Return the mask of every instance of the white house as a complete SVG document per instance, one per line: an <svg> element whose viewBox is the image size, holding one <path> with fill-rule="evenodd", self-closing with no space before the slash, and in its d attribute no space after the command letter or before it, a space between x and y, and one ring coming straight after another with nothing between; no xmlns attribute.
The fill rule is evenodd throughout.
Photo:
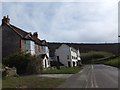
<svg viewBox="0 0 120 90"><path fill-rule="evenodd" d="M56 58L56 60L61 63L65 65L63 66L69 67L73 67L81 64L81 61L80 54L79 50L76 50L76 49L65 44L62 44L58 49L57 48L55 52Z"/></svg>

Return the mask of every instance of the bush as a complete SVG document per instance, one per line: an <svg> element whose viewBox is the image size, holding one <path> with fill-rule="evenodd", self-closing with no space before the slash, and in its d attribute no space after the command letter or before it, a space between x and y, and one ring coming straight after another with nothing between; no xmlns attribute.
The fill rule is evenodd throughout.
<svg viewBox="0 0 120 90"><path fill-rule="evenodd" d="M38 68L37 64L38 66L37 62L38 64L38 61L37 57L31 55L31 54L24 52L19 52L17 53L16 53L2 60L4 61L2 63L7 66L10 67L16 67L17 68L17 72L18 74L22 74L29 73L31 69L32 73L34 71L32 70L37 70L33 68L37 68L36 67ZM39 60L40 62L43 60ZM39 66L41 65L39 62L40 65Z"/></svg>
<svg viewBox="0 0 120 90"><path fill-rule="evenodd" d="M31 57L31 58L28 64L27 69L27 73L30 74L34 74L41 73L41 72L43 69L41 57L38 57L35 56Z"/></svg>

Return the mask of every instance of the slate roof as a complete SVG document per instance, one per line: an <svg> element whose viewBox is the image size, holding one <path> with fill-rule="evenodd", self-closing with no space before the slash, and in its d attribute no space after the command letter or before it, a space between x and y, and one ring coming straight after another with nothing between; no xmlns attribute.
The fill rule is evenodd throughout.
<svg viewBox="0 0 120 90"><path fill-rule="evenodd" d="M28 33L29 35L29 33L17 27L15 27L15 26L10 24L10 26L14 29L20 34L23 36L21 37L25 37Z"/></svg>
<svg viewBox="0 0 120 90"><path fill-rule="evenodd" d="M41 54L41 58L44 59L46 56L47 58L49 57L45 54Z"/></svg>
<svg viewBox="0 0 120 90"><path fill-rule="evenodd" d="M59 65L59 66L63 66L65 65L60 62L54 61L50 61L50 63L51 67Z"/></svg>
<svg viewBox="0 0 120 90"><path fill-rule="evenodd" d="M47 46L47 44L45 40L41 40L38 38L34 39L32 33L29 33L13 25L9 24L9 26L7 23L6 25L19 35L22 39L31 40L35 42L35 43L43 46ZM46 43L43 43L44 42Z"/></svg>

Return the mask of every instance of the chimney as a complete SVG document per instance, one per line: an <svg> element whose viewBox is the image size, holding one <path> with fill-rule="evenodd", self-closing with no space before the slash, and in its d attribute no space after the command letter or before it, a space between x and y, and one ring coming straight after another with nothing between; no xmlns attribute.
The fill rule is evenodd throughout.
<svg viewBox="0 0 120 90"><path fill-rule="evenodd" d="M6 16L4 16L2 20L2 24L10 24L10 20L8 15Z"/></svg>
<svg viewBox="0 0 120 90"><path fill-rule="evenodd" d="M38 33L36 32L33 33L33 38L36 39L38 38Z"/></svg>

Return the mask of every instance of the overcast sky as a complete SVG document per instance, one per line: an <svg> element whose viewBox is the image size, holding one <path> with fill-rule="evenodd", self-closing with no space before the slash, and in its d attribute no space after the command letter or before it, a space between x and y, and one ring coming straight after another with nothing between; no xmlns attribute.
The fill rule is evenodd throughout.
<svg viewBox="0 0 120 90"><path fill-rule="evenodd" d="M82 0L79 2L13 2L4 2L0 3L0 6L2 6L2 9L0 9L0 12L2 12L2 15L0 15L1 20L4 15L9 15L10 19L10 23L28 32L38 32L40 40L41 39L45 39L50 42L63 42L82 43L92 43L117 42L118 40L118 1L120 0L92 0L92 3L88 0ZM76 0L72 0L70 1L74 1Z"/></svg>

